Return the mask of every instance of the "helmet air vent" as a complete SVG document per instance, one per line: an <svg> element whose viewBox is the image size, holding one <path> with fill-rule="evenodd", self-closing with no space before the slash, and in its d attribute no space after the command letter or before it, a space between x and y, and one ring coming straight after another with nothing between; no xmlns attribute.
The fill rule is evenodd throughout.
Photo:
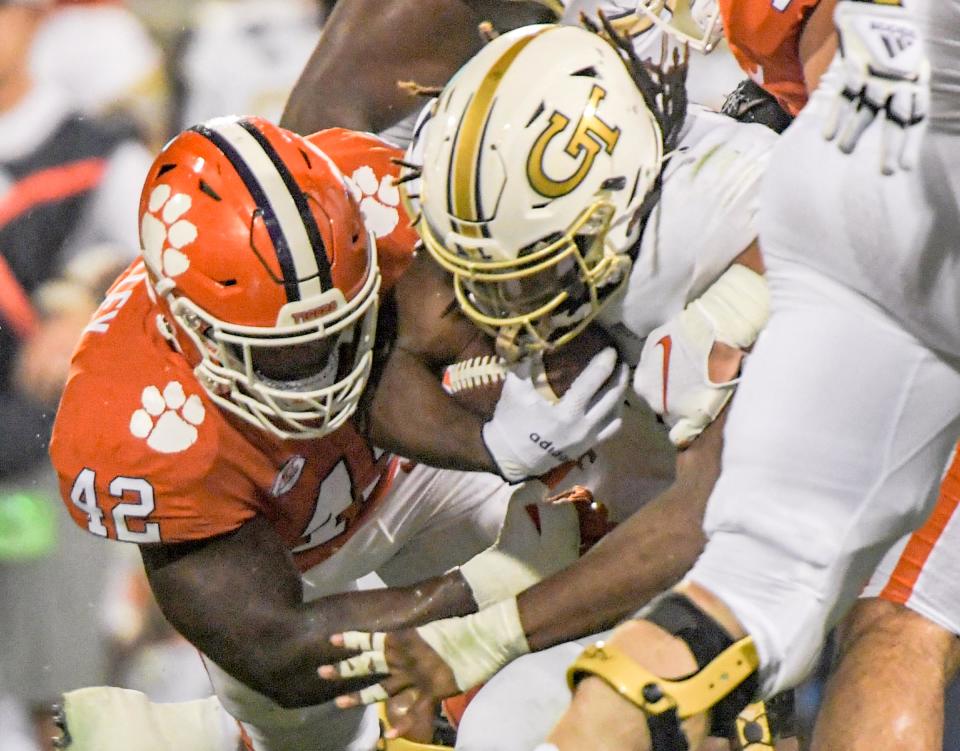
<svg viewBox="0 0 960 751"><path fill-rule="evenodd" d="M205 181L201 179L199 182L199 187L202 192L217 201L222 201L221 196Z"/></svg>

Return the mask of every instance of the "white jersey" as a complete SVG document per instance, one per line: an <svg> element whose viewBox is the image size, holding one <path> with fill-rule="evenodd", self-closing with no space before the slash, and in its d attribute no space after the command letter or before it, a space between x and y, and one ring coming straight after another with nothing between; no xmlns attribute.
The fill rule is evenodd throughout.
<svg viewBox="0 0 960 751"><path fill-rule="evenodd" d="M599 320L611 332L631 366L637 364L643 339L655 328L668 320L708 288L757 235L756 220L760 182L777 135L763 125L745 124L698 107L691 107L678 148L664 169L661 197L647 221L625 293L604 310Z"/></svg>
<svg viewBox="0 0 960 751"><path fill-rule="evenodd" d="M759 218L761 245L765 258L776 257L810 266L871 300L929 347L960 357L960 254L956 245L960 232L960 217L956 196L960 194L960 162L955 135L930 129L925 135L919 165L912 170L881 176L882 128L873 126L866 129L854 152L848 156L822 137L822 127L834 104L839 83L838 56L806 106L774 149L765 181Z"/></svg>
<svg viewBox="0 0 960 751"><path fill-rule="evenodd" d="M931 65L931 99L930 130L960 134L960 46L957 41L960 36L960 0L914 0L908 7L915 12L920 20Z"/></svg>

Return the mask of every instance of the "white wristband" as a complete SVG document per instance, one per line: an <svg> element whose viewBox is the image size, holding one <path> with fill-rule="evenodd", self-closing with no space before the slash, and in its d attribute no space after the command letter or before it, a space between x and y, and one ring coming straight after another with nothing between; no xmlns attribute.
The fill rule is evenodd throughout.
<svg viewBox="0 0 960 751"><path fill-rule="evenodd" d="M417 632L451 668L459 689L465 691L487 680L506 664L530 651L520 620L516 598L510 598L468 616L437 621L418 628Z"/></svg>
<svg viewBox="0 0 960 751"><path fill-rule="evenodd" d="M733 264L692 304L697 306L702 314L712 323L716 340L741 349L748 348L753 344L769 317L769 294L765 278L761 275L741 264Z"/></svg>

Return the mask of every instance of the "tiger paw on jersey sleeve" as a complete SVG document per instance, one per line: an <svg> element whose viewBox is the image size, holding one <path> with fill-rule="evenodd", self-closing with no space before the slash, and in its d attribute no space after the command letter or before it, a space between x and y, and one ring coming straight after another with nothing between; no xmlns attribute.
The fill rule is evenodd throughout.
<svg viewBox="0 0 960 751"><path fill-rule="evenodd" d="M198 437L198 428L205 420L205 408L199 396L195 394L187 396L182 385L177 381L170 381L161 392L157 386L152 385L145 388L141 396L141 407L134 412L130 420L130 431L136 437L145 439L149 447L161 453L176 453L186 450L196 442Z"/></svg>

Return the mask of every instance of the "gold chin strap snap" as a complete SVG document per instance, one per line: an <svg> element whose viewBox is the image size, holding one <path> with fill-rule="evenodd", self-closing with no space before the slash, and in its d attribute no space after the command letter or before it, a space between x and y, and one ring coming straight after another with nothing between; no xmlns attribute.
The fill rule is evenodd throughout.
<svg viewBox="0 0 960 751"><path fill-rule="evenodd" d="M649 716L659 715L674 709L679 720L708 711L748 678L757 669L759 662L752 637L746 637L731 645L702 669L686 678L670 680L657 676L615 647L601 642L585 649L567 671L568 685L573 689L581 679L591 675L598 677Z"/></svg>
<svg viewBox="0 0 960 751"><path fill-rule="evenodd" d="M765 702L758 701L750 704L743 709L736 719L736 736L742 751L763 751L767 749L771 750L775 748L775 743Z"/></svg>
<svg viewBox="0 0 960 751"><path fill-rule="evenodd" d="M432 744L414 742L403 738L391 739L385 739L383 736L391 726L387 718L385 703L381 702L377 704L378 715L381 727L381 736L377 743L376 747L377 751L449 751L452 747Z"/></svg>

